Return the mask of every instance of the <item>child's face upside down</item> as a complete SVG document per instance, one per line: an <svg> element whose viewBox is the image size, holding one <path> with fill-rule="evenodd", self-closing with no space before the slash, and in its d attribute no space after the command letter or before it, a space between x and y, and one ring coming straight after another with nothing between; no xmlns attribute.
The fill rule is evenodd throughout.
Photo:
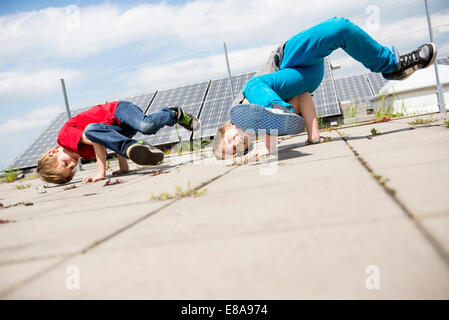
<svg viewBox="0 0 449 320"><path fill-rule="evenodd" d="M58 169L62 175L66 176L70 175L70 174L77 165L79 160L80 155L74 152L61 147L59 147L48 151L54 155L55 156L58 164Z"/></svg>
<svg viewBox="0 0 449 320"><path fill-rule="evenodd" d="M223 149L225 154L230 155L239 154L248 149L249 139L249 135L245 131L238 127L232 124L226 131L223 137Z"/></svg>

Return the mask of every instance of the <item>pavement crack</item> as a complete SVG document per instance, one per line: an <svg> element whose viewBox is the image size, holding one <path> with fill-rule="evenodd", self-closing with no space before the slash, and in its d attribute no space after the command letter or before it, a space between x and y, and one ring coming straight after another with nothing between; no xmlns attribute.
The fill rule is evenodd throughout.
<svg viewBox="0 0 449 320"><path fill-rule="evenodd" d="M446 264L449 266L449 254L444 247L425 227L417 216L412 213L410 209L397 197L395 189L385 184L389 179L378 174L372 169L368 163L355 149L348 141L348 137L341 132L337 130L337 132L342 138L348 147L353 153L356 158L366 170L370 173L373 178L383 189L400 208L403 212L411 221L415 226L418 230L436 251Z"/></svg>
<svg viewBox="0 0 449 320"><path fill-rule="evenodd" d="M53 270L67 261L79 255L86 253L118 235L130 229L141 222L170 206L183 198L176 198L164 205L127 224L123 227L96 241L84 248L74 253L63 256L62 259L39 271L0 292L0 299L4 299L15 291L27 285L38 278ZM238 168L239 167L232 167L232 168L219 175L216 176L202 183L193 189L198 190L208 185Z"/></svg>
<svg viewBox="0 0 449 320"><path fill-rule="evenodd" d="M89 246L83 249L80 253L84 254L103 243L110 239L127 230L131 228L141 222L154 215L175 203L184 198L175 198L164 205L150 212L116 231L105 237L96 241ZM213 182L227 174L238 167L235 167L229 170L224 173L214 177L202 183L193 189L193 190L197 191Z"/></svg>
<svg viewBox="0 0 449 320"><path fill-rule="evenodd" d="M0 261L0 267L5 266L19 264L25 263L38 261L47 260L58 258L64 258L71 255L72 254L56 254L54 255L42 256L36 257L32 257L19 259L11 260Z"/></svg>

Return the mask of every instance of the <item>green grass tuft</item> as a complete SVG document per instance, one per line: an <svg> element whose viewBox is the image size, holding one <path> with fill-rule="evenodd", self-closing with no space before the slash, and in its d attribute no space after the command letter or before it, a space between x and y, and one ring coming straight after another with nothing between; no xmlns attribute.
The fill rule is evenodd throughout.
<svg viewBox="0 0 449 320"><path fill-rule="evenodd" d="M4 178L7 183L12 182L18 179L19 171L20 170L15 170L10 166L9 168L4 170L3 173Z"/></svg>
<svg viewBox="0 0 449 320"><path fill-rule="evenodd" d="M182 190L181 186L176 186L175 189L175 193L171 194L166 191L162 191L161 193L157 194L152 194L150 200L155 200L164 201L172 199L178 199L186 197L197 197L202 195L206 193L207 189L198 190L190 188L190 182L189 180L187 190Z"/></svg>

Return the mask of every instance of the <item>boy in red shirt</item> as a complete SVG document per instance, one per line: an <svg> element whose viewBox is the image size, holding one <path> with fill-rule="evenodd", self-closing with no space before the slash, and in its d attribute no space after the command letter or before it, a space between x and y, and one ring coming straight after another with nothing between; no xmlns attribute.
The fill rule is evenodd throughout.
<svg viewBox="0 0 449 320"><path fill-rule="evenodd" d="M44 153L38 162L37 172L43 181L59 184L68 183L74 177L74 170L78 163L80 157L86 160L96 158L98 168L96 176L84 178L82 183L93 182L104 179L106 172L106 147L118 153L119 169L112 174L125 173L129 171L127 158L140 165L154 165L163 160L164 154L158 149L131 138L138 132L145 134L154 134L161 128L167 125L172 126L177 123L191 131L197 131L200 126L199 120L179 107L164 108L155 114L145 115L139 107L127 101L116 101L95 106L68 120L60 130L57 140L58 145Z"/></svg>

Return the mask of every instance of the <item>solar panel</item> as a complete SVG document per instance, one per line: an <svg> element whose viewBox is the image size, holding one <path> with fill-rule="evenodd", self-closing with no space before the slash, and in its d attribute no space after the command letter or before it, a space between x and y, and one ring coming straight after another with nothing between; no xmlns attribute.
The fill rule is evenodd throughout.
<svg viewBox="0 0 449 320"><path fill-rule="evenodd" d="M188 85L181 87L159 91L156 94L151 104L145 114L150 114L160 111L163 107L177 106L182 107L184 111L192 114L198 116L199 111L209 84L209 81L205 81L197 84ZM133 138L137 140L143 140L155 146L181 141L190 140L191 132L178 125L172 127L168 126L160 129L155 135L144 135L139 133Z"/></svg>
<svg viewBox="0 0 449 320"><path fill-rule="evenodd" d="M378 73L367 73L363 74L337 79L335 81L337 91L337 95L340 102L351 101L355 104L366 103L368 109L374 109L374 104L369 100L377 94L377 90L381 88L385 84L386 80Z"/></svg>
<svg viewBox="0 0 449 320"><path fill-rule="evenodd" d="M51 123L37 139L20 155L16 158L12 165L13 168L16 169L36 166L39 159L43 153L47 150L56 146L57 144L56 140L58 135L61 128L65 123L68 120L66 112L61 112ZM71 110L71 115L74 116L88 109L89 107L77 109L75 110Z"/></svg>
<svg viewBox="0 0 449 320"><path fill-rule="evenodd" d="M379 90L384 86L387 81L385 78L383 78L382 74L378 73L371 73L373 72L365 74L365 75L367 78L371 88L373 92L373 95L376 96Z"/></svg>
<svg viewBox="0 0 449 320"><path fill-rule="evenodd" d="M229 77L217 79L211 81L210 87L207 95L205 101L231 96L232 94L229 82ZM242 88L256 73L254 72L248 72L250 73L245 73L237 75L232 76L232 81L234 93L236 95L240 92Z"/></svg>
<svg viewBox="0 0 449 320"><path fill-rule="evenodd" d="M203 107L203 111L201 115L201 130L199 136L202 137L214 136L218 128L230 119L228 113L234 99L231 95L227 97L214 99L205 102Z"/></svg>
<svg viewBox="0 0 449 320"><path fill-rule="evenodd" d="M333 80L323 80L319 87L313 92L313 99L315 104L317 115L320 117L327 117L329 116L340 115L341 113L336 93L334 85Z"/></svg>
<svg viewBox="0 0 449 320"><path fill-rule="evenodd" d="M447 65L449 65L449 57L444 57L442 58L438 58L437 61L438 64Z"/></svg>
<svg viewBox="0 0 449 320"><path fill-rule="evenodd" d="M203 108L201 112L200 119L202 126L198 137L206 137L215 135L217 129L224 123L229 120L228 113L233 101L229 79L230 78L222 78L220 79L212 80L207 94ZM234 92L236 94L241 91L243 85L253 77L257 73L253 72L236 75L231 78Z"/></svg>
<svg viewBox="0 0 449 320"><path fill-rule="evenodd" d="M335 84L338 98L340 102L346 101L350 101L359 102L363 99L367 97L371 97L373 94L365 75L358 75L337 79L335 80Z"/></svg>

